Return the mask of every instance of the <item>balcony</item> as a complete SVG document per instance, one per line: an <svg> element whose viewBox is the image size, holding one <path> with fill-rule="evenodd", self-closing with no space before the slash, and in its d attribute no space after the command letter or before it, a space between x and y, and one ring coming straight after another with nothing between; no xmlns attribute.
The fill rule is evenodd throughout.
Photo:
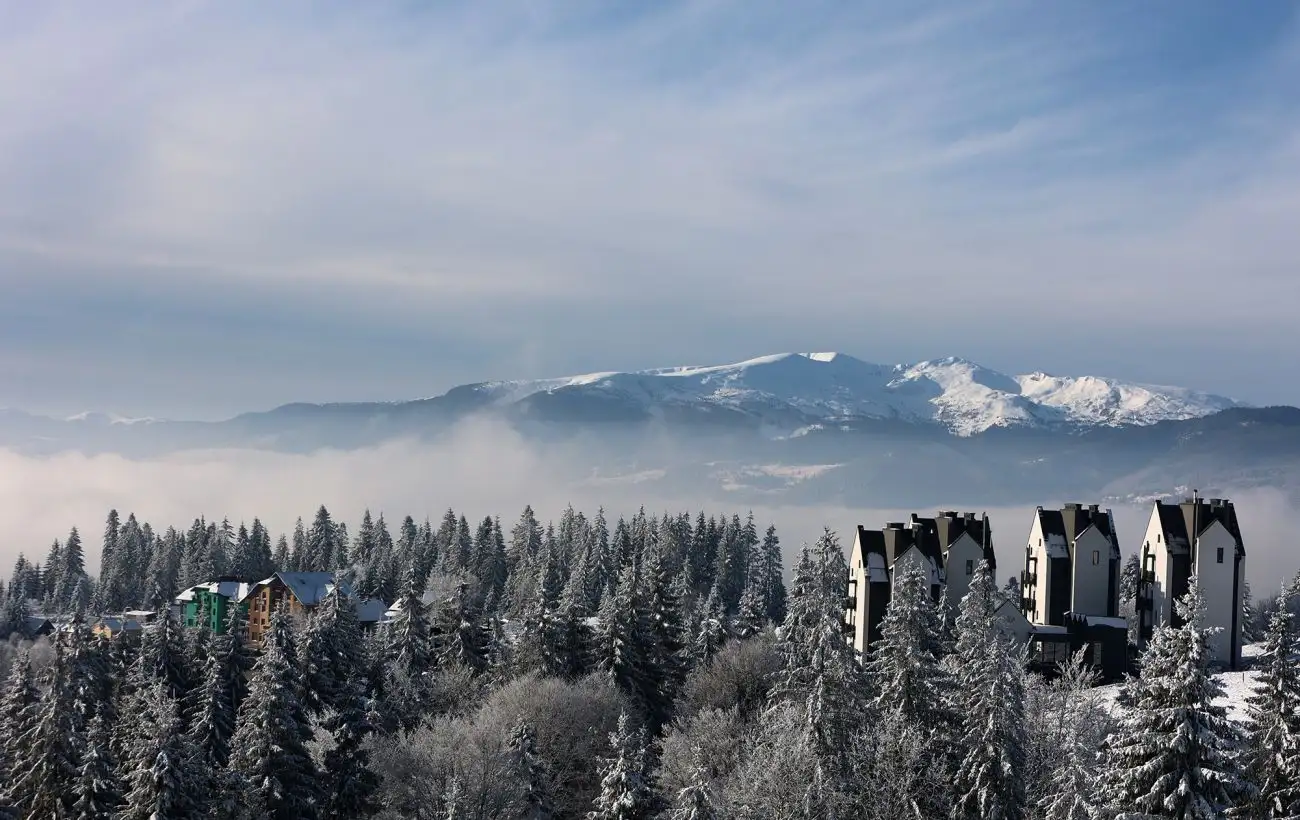
<svg viewBox="0 0 1300 820"><path fill-rule="evenodd" d="M1144 583L1151 584L1155 582L1155 575L1154 570L1142 570L1139 580Z"/></svg>
<svg viewBox="0 0 1300 820"><path fill-rule="evenodd" d="M843 598L843 607L847 610L852 610L856 608L856 596L850 595Z"/></svg>
<svg viewBox="0 0 1300 820"><path fill-rule="evenodd" d="M1036 602L1033 598L1027 597L1023 597L1020 602L1022 613L1032 613L1036 608Z"/></svg>
<svg viewBox="0 0 1300 820"><path fill-rule="evenodd" d="M1036 572L1021 572L1021 578L1022 586L1037 586L1038 578Z"/></svg>

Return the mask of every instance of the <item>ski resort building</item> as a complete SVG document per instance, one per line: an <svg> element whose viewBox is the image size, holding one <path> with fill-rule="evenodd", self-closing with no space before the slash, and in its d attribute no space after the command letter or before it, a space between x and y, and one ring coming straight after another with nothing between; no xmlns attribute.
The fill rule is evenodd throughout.
<svg viewBox="0 0 1300 820"><path fill-rule="evenodd" d="M1022 610L1032 624L1065 626L1068 613L1098 617L1117 617L1119 613L1119 586L1121 558L1112 511L1071 502L1060 509L1037 508L1026 549L1026 564L1020 580L1023 591Z"/></svg>
<svg viewBox="0 0 1300 820"><path fill-rule="evenodd" d="M910 521L889 523L882 530L870 530L858 525L850 561L844 625L857 652L864 652L880 635L880 626L891 598L895 570L910 561L918 564L930 576L931 588L936 601L945 593L955 605L966 593L979 560L988 560L991 569L997 569L988 517L945 510L931 519L912 514ZM1012 632L1028 632L1017 623L1024 620L1008 606Z"/></svg>
<svg viewBox="0 0 1300 820"><path fill-rule="evenodd" d="M1025 567L1021 574L1021 608L1032 626L1031 663L1049 675L1081 649L1087 649L1086 661L1107 681L1119 679L1128 668L1128 622L1119 615L1119 587L1122 557L1112 511L1096 505L1069 503L1060 508L1037 507L1025 552Z"/></svg>
<svg viewBox="0 0 1300 820"><path fill-rule="evenodd" d="M1142 544L1137 603L1140 639L1144 642L1150 638L1156 626L1163 624L1179 625L1181 621L1173 604L1186 593L1193 575L1197 577L1206 605L1206 626L1220 630L1210 637L1210 652L1217 662L1231 669L1239 668L1241 661L1241 613L1245 566L1245 550L1234 506L1228 499L1202 499L1195 494L1179 503L1155 502Z"/></svg>

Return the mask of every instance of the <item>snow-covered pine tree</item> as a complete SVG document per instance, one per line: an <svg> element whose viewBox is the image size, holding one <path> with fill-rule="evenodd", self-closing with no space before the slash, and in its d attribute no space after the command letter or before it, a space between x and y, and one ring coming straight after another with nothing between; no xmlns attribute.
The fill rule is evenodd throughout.
<svg viewBox="0 0 1300 820"><path fill-rule="evenodd" d="M303 676L303 705L312 715L318 715L326 709L340 706L340 698L347 683L356 676L361 664L361 633L356 611L356 601L346 594L343 583L335 583L311 616L299 645L299 666Z"/></svg>
<svg viewBox="0 0 1300 820"><path fill-rule="evenodd" d="M111 754L111 733L107 722L102 714L97 714L90 720L81 754L81 764L73 795L74 799L70 816L75 820L107 820L115 814L122 801L122 788L118 777L116 763Z"/></svg>
<svg viewBox="0 0 1300 820"><path fill-rule="evenodd" d="M369 766L370 752L366 740L374 730L369 718L362 681L353 673L336 688L331 708L321 725L332 736L333 746L325 752L323 763L324 785L321 816L330 820L347 820L368 816L374 809L379 780Z"/></svg>
<svg viewBox="0 0 1300 820"><path fill-rule="evenodd" d="M3 784L7 783L17 772L15 765L21 746L22 740L36 724L41 696L28 649L24 648L19 650L12 663L0 703L0 792L4 791Z"/></svg>
<svg viewBox="0 0 1300 820"><path fill-rule="evenodd" d="M8 593L0 606L0 640L7 640L13 633L26 638L27 626L27 618L29 614L28 605L22 586L16 578L11 583Z"/></svg>
<svg viewBox="0 0 1300 820"><path fill-rule="evenodd" d="M701 750L697 747L695 751L696 759L691 782L678 793L675 803L669 815L669 820L723 820L724 815L719 805L719 799L713 787L708 765L701 759Z"/></svg>
<svg viewBox="0 0 1300 820"><path fill-rule="evenodd" d="M1283 587L1267 626L1263 650L1255 661L1259 674L1254 690L1247 700L1249 717L1246 756L1246 770L1250 780L1259 790L1251 810L1251 816L1263 820L1300 817L1300 710L1296 709L1300 701L1300 635L1291 603L1300 591L1300 577Z"/></svg>
<svg viewBox="0 0 1300 820"><path fill-rule="evenodd" d="M606 759L601 767L602 777L600 791L594 801L594 810L588 814L588 820L646 820L654 816L658 802L648 776L646 740L644 732L633 729L628 715L625 710L620 716L616 731L610 734L610 742L615 756Z"/></svg>
<svg viewBox="0 0 1300 820"><path fill-rule="evenodd" d="M1240 732L1228 718L1224 707L1213 702L1224 693L1222 685L1209 671L1208 629L1204 626L1204 600L1194 576L1186 596L1175 604L1182 626L1161 625L1155 631L1142 660L1142 677L1128 680L1120 728L1107 739L1104 750L1106 767L1101 794L1105 812L1122 817L1174 817L1189 820L1220 818L1252 792L1241 775L1239 758Z"/></svg>
<svg viewBox="0 0 1300 820"><path fill-rule="evenodd" d="M1057 702L1061 711L1056 717L1059 730L1055 735L1058 744L1054 750L1058 757L1051 770L1050 782L1043 791L1046 797L1038 806L1042 820L1094 820L1093 805L1093 789L1096 777L1096 743L1084 733L1088 714L1098 707L1089 694L1099 675L1087 660L1087 647L1075 652L1069 662L1061 665L1060 675L1051 684L1060 697Z"/></svg>
<svg viewBox="0 0 1300 820"><path fill-rule="evenodd" d="M965 597L961 601L957 622L957 649L953 659L956 672L955 705L964 725L959 747L964 753L956 770L953 817L974 820L1020 820L1026 817L1026 791L1021 776L1025 757L1024 698L1024 661L1022 651L1004 638L996 622L996 610L1002 600L987 561L979 561Z"/></svg>
<svg viewBox="0 0 1300 820"><path fill-rule="evenodd" d="M702 603L694 638L691 645L691 658L694 665L700 666L708 663L723 645L728 637L721 603L715 592L711 593Z"/></svg>
<svg viewBox="0 0 1300 820"><path fill-rule="evenodd" d="M521 672L536 671L548 676L566 676L570 665L567 657L565 636L559 614L561 591L558 564L559 557L549 545L542 547L535 563L536 579L532 584L518 587L520 593L527 589L532 589L533 597L532 602L520 602L524 612L522 631L516 645L515 658Z"/></svg>
<svg viewBox="0 0 1300 820"><path fill-rule="evenodd" d="M276 820L315 819L319 811L316 789L317 770L305 744L313 736L308 717L299 699L299 682L293 659L296 653L289 614L283 606L273 614L261 655L254 666L248 694L240 708L231 745L230 767L249 783L251 805L255 814Z"/></svg>
<svg viewBox="0 0 1300 820"><path fill-rule="evenodd" d="M507 741L507 764L521 783L518 812L511 815L519 820L549 820L553 815L547 772L543 763L538 756L535 747L535 733L531 725L521 719L512 729Z"/></svg>
<svg viewBox="0 0 1300 820"><path fill-rule="evenodd" d="M658 546L651 548L645 560L644 575L647 588L645 598L645 621L650 641L647 674L650 679L647 693L652 725L658 727L668 720L678 693L686 678L686 664L687 630L682 609L682 587L676 583L678 577Z"/></svg>
<svg viewBox="0 0 1300 820"><path fill-rule="evenodd" d="M1240 606L1240 623L1241 639L1243 644L1255 643L1261 639L1261 630L1267 625L1259 623L1258 612L1255 605L1251 588L1249 581L1243 579Z"/></svg>
<svg viewBox="0 0 1300 820"><path fill-rule="evenodd" d="M9 789L6 795L8 804L25 817L64 817L71 808L79 764L79 750L82 744L75 727L75 699L70 684L69 664L61 642L55 641L55 660L49 670L48 686L35 710L35 722L14 742Z"/></svg>
<svg viewBox="0 0 1300 820"><path fill-rule="evenodd" d="M236 708L231 690L235 671L231 668L235 661L228 648L229 644L219 645L214 641L198 685L189 695L189 738L201 760L211 768L225 767L229 754L229 743L234 731Z"/></svg>
<svg viewBox="0 0 1300 820"><path fill-rule="evenodd" d="M196 797L203 795L201 765L184 735L178 704L161 680L152 680L142 692L141 702L147 705L144 713L132 717L140 723L136 741L124 762L124 777L128 789L123 806L117 816L120 820L160 820L164 818L186 818L199 816L205 808Z"/></svg>
<svg viewBox="0 0 1300 820"><path fill-rule="evenodd" d="M631 697L640 699L644 690L645 676L645 632L638 620L638 582L635 566L630 563L623 567L615 593L603 599L593 643L593 665L600 675Z"/></svg>
<svg viewBox="0 0 1300 820"><path fill-rule="evenodd" d="M139 655L132 673L136 684L142 686L153 680L160 680L167 686L169 696L175 699L183 698L190 687L184 632L171 608L165 608L154 622L146 626L140 642Z"/></svg>
<svg viewBox="0 0 1300 820"><path fill-rule="evenodd" d="M434 649L430 633L430 620L426 605L422 599L423 587L415 570L409 570L405 590L394 605L395 613L387 629L388 639L386 656L389 663L414 676L431 670L434 663Z"/></svg>
<svg viewBox="0 0 1300 820"><path fill-rule="evenodd" d="M855 652L843 635L843 602L848 575L847 567L837 534L827 527L814 545L803 549L785 624L778 647L784 659L784 668L773 692L774 700L790 699L803 705L806 724L819 760L836 787L849 775L852 737L857 732L867 706L866 679Z"/></svg>
<svg viewBox="0 0 1300 820"><path fill-rule="evenodd" d="M473 600L478 593L467 583L461 582L454 593L438 606L435 613L436 661L438 665L461 666L475 673L482 672L487 666L487 649L489 638L486 625Z"/></svg>
<svg viewBox="0 0 1300 820"><path fill-rule="evenodd" d="M954 718L945 701L950 688L948 675L941 665L938 650L940 639L940 617L933 600L928 572L914 562L905 562L902 567L896 567L892 595L881 625L881 638L870 647L865 663L877 711L898 713L926 737L936 740L948 734Z"/></svg>
<svg viewBox="0 0 1300 820"><path fill-rule="evenodd" d="M764 563L768 578L767 601L767 619L773 624L781 624L785 617L787 601L787 593L784 583L784 573L780 542L774 525L769 525L765 533L762 547L765 558Z"/></svg>

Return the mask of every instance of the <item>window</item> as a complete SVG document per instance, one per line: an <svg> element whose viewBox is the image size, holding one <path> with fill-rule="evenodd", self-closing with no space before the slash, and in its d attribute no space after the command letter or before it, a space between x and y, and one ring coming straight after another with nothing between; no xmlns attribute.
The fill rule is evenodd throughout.
<svg viewBox="0 0 1300 820"><path fill-rule="evenodd" d="M1039 640L1038 645L1038 660L1046 669L1070 661L1070 644L1066 641L1057 641Z"/></svg>
<svg viewBox="0 0 1300 820"><path fill-rule="evenodd" d="M1100 561L1100 551L1095 549L1092 553L1092 563L1094 566L1099 565Z"/></svg>
<svg viewBox="0 0 1300 820"><path fill-rule="evenodd" d="M965 563L965 574L968 576L973 576L974 566L974 560L967 560Z"/></svg>
<svg viewBox="0 0 1300 820"><path fill-rule="evenodd" d="M1217 563L1222 564L1224 561L1224 548L1217 548L1217 555L1216 559Z"/></svg>

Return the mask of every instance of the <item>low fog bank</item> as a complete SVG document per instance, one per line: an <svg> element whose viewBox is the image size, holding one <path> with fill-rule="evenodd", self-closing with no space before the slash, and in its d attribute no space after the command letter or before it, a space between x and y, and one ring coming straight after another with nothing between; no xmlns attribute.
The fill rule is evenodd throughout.
<svg viewBox="0 0 1300 820"><path fill-rule="evenodd" d="M20 550L35 562L43 559L53 538L63 539L74 524L83 533L89 571L96 572L104 519L110 508L134 513L161 533L167 526L186 527L197 517L249 522L258 515L274 534L290 532L298 516L308 520L321 503L354 530L364 509L385 514L392 527L405 515L437 521L449 506L472 520L497 514L508 527L528 503L543 521L557 519L568 503L592 516L602 505L612 520L645 506L648 513L706 510L709 514L753 511L759 525L776 524L790 567L801 543L815 539L824 525L837 530L847 551L857 523L876 528L887 522L946 509L989 513L997 546L1000 582L1020 569L1034 505L983 507L975 489L965 498L935 498L928 506L911 509L873 507L867 497L860 508L838 504L790 503L773 496L745 496L722 488L672 487L653 472L641 477L631 465L620 480L610 480L591 465L603 462L583 442L541 444L527 441L504 425L477 420L436 444L395 442L369 449L297 455L248 450L194 452L148 460L70 453L36 458L0 450L0 576L6 576ZM1291 532L1300 510L1279 490L1255 489L1226 494L1236 503L1247 547L1248 576L1258 594L1272 590L1300 567ZM1149 505L1114 507L1122 550L1135 552L1146 527ZM1044 505L1095 498L1042 498Z"/></svg>

